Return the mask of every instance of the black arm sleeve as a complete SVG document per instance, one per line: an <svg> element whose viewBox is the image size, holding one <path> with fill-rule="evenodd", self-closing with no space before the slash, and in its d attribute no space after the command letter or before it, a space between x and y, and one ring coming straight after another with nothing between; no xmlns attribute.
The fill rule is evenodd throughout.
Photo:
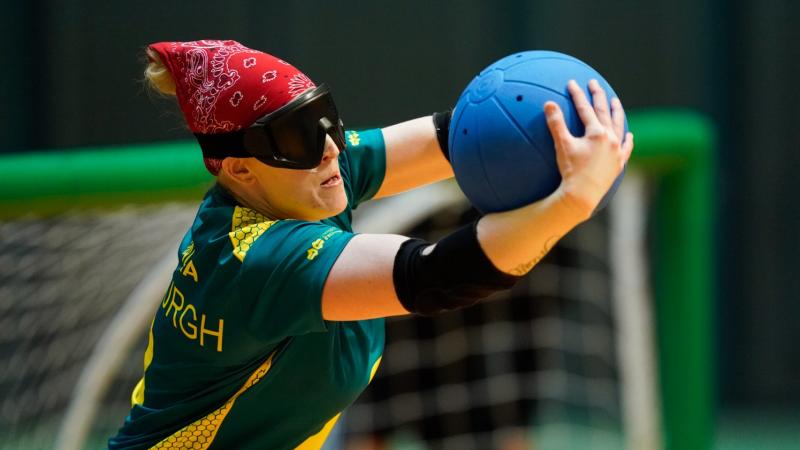
<svg viewBox="0 0 800 450"><path fill-rule="evenodd" d="M434 126L438 143L445 158L450 162L449 147L449 130L452 113L451 109L443 112L437 112L432 114L432 119Z"/></svg>
<svg viewBox="0 0 800 450"><path fill-rule="evenodd" d="M521 278L499 271L486 256L477 241L476 222L459 229L440 240L427 255L424 250L432 244L419 239L410 239L402 244L395 259L393 274L394 284L399 299L408 312L429 316L474 305L497 291L510 288Z"/></svg>

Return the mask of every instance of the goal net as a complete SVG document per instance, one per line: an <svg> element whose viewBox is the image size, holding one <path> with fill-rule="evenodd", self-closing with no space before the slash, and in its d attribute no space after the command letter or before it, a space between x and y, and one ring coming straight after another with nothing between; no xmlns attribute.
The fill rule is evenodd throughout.
<svg viewBox="0 0 800 450"><path fill-rule="evenodd" d="M127 298L179 241L194 216L194 205L169 204L156 207L128 207L112 212L69 212L55 217L10 219L0 223L0 343L0 393L0 434L4 449L52 449L59 425L95 348L114 322ZM101 397L91 435L107 434L118 427L130 406L130 386L141 376L142 366L141 350L146 344L141 328L131 339L132 347L119 349L126 355L120 366L102 382L114 387ZM148 323L139 318L129 317L133 321Z"/></svg>
<svg viewBox="0 0 800 450"><path fill-rule="evenodd" d="M611 280L607 245L608 219L604 213L567 235L534 270L513 288L478 306L432 318L398 318L387 321L386 344L382 366L366 393L347 411L344 421L347 441L358 442L367 436L396 445L398 441L415 440L432 449L506 449L515 440L533 441L542 448L556 448L553 444L570 446L561 448L622 448L618 363L615 347L615 326L611 300ZM441 208L405 232L432 241L478 216L467 203L454 194L454 204ZM387 209L397 211L414 210L414 206L436 196L424 191L394 201Z"/></svg>
<svg viewBox="0 0 800 450"><path fill-rule="evenodd" d="M704 121L688 113L631 116L631 127L637 134L638 167L631 170L609 211L572 232L519 286L492 302L438 318L395 319L387 322L387 345L382 369L363 397L346 412L339 430L339 444L371 436L385 439L396 448L500 448L519 440L532 441L537 448L623 448L648 449L701 448L710 437L709 308L686 305L689 301L709 303L709 286L688 279L694 291L685 293L686 279L649 278L654 271L672 270L675 257L652 256L670 251L652 243L670 238L674 224L658 214L661 205L707 194L681 191L682 184L669 178L683 169L684 165L670 166L687 153L710 148ZM189 142L81 152L0 157L0 168L11 175L0 182L0 449L65 449L102 448L121 423L130 406L130 392L140 377L148 324L168 282L178 242L190 224L209 179ZM364 208L357 217L356 231L405 233L435 239L474 215L454 184L443 183ZM663 132L681 123L691 136ZM663 238L647 239L649 229L665 234ZM669 369L678 362L689 375ZM97 171L99 167L117 167L113 173ZM708 267L700 267L701 276L708 276Z"/></svg>

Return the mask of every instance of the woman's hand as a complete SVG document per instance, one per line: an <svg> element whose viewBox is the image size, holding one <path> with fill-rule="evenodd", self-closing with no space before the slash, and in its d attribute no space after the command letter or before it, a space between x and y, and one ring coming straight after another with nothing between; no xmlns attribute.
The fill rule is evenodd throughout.
<svg viewBox="0 0 800 450"><path fill-rule="evenodd" d="M623 140L625 116L621 103L617 97L610 101L611 107L609 111L606 93L595 79L589 82L589 89L593 97L594 107L590 104L583 91L574 80L570 80L568 88L578 113L585 127L585 134L581 137L573 136L566 125L562 111L555 102L547 102L544 106L547 122L555 143L557 163L562 177L562 182L557 192L569 207L581 216L588 218L608 191L630 157L633 147L633 135L629 131Z"/></svg>

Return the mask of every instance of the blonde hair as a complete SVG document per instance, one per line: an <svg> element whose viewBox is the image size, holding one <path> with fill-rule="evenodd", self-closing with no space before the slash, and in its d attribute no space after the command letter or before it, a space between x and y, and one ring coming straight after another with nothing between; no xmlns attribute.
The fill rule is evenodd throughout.
<svg viewBox="0 0 800 450"><path fill-rule="evenodd" d="M148 59L148 63L144 71L145 82L155 91L165 95L176 96L176 87L175 82L171 74L161 59L157 52L147 47L146 52Z"/></svg>
<svg viewBox="0 0 800 450"><path fill-rule="evenodd" d="M148 62L144 72L144 81L153 91L166 96L176 96L176 87L175 80L157 52L147 47L146 52ZM203 157L204 163L208 171L215 176L219 174L222 164L222 159L218 159L207 157Z"/></svg>

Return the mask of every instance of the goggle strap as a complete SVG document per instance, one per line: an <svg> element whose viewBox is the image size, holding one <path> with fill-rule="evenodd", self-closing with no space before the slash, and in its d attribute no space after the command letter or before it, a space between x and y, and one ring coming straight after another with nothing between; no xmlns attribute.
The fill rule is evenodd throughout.
<svg viewBox="0 0 800 450"><path fill-rule="evenodd" d="M247 151L244 145L244 133L241 129L240 131L214 134L208 134L194 133L195 136L202 150L203 156L207 158L222 159L226 157L252 157L253 155Z"/></svg>

